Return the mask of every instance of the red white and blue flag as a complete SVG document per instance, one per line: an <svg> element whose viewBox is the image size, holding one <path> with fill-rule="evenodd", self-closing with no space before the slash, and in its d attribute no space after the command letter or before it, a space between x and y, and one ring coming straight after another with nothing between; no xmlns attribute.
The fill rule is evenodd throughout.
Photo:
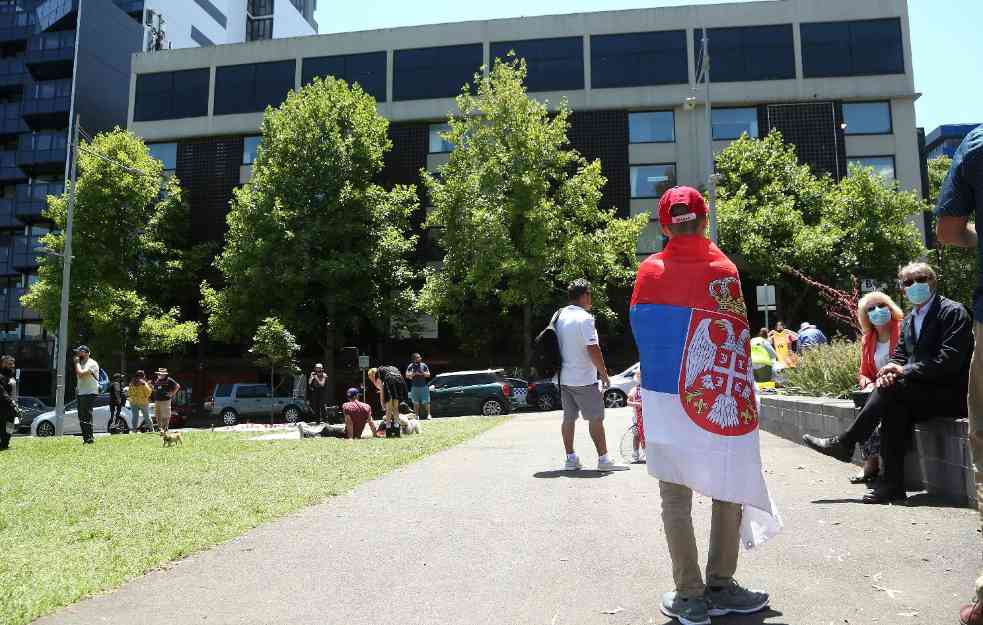
<svg viewBox="0 0 983 625"><path fill-rule="evenodd" d="M767 490L762 471L758 431L758 405L750 356L750 333L737 268L713 243L699 235L672 238L664 251L647 259L640 267L631 303L630 320L640 355L642 377L641 386L648 472L660 480L684 485L710 498L743 504L742 542L749 548L759 545L780 531L782 523Z"/></svg>

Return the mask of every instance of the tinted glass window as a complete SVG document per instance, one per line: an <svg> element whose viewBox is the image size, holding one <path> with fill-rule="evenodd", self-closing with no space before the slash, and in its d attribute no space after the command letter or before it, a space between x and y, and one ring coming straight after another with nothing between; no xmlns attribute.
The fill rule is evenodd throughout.
<svg viewBox="0 0 983 625"><path fill-rule="evenodd" d="M895 161L893 156L873 156L871 157L850 157L848 161L850 165L855 165L866 168L872 167L876 173L886 180L891 181L895 180Z"/></svg>
<svg viewBox="0 0 983 625"><path fill-rule="evenodd" d="M862 103L843 103L843 115L844 121L847 125L846 134L888 134L892 132L892 120L889 102L866 102Z"/></svg>
<svg viewBox="0 0 983 625"><path fill-rule="evenodd" d="M249 398L263 398L268 396L269 391L267 385L241 385L238 389L236 394L238 398L244 399Z"/></svg>
<svg viewBox="0 0 983 625"><path fill-rule="evenodd" d="M664 192L676 184L675 164L657 164L655 165L644 165L630 166L630 176L631 198L660 198Z"/></svg>
<svg viewBox="0 0 983 625"><path fill-rule="evenodd" d="M795 78L794 38L792 24L782 25L708 29L711 64L711 79L715 82L728 82L791 79ZM694 32L694 48L696 52L695 66L698 73L702 58L702 30L697 28Z"/></svg>
<svg viewBox="0 0 983 625"><path fill-rule="evenodd" d="M231 396L233 385L231 384L218 384L215 388L213 395L215 397L227 397Z"/></svg>
<svg viewBox="0 0 983 625"><path fill-rule="evenodd" d="M733 108L729 109L712 109L713 140L731 140L739 138L743 133L747 133L750 138L758 138L758 129L757 110L753 108Z"/></svg>
<svg viewBox="0 0 983 625"><path fill-rule="evenodd" d="M359 54L309 58L303 60L302 70L303 74L302 79L304 85L311 82L315 76L332 76L344 80L350 84L358 83L364 91L379 101L386 101L386 51Z"/></svg>
<svg viewBox="0 0 983 625"><path fill-rule="evenodd" d="M801 25L803 65L803 75L808 78L817 77L871 75L904 73L904 55L900 19L888 19L848 22L805 23Z"/></svg>
<svg viewBox="0 0 983 625"><path fill-rule="evenodd" d="M261 136L250 136L248 137L244 137L243 142L243 158L242 163L245 165L251 165L255 160L258 146L261 140Z"/></svg>
<svg viewBox="0 0 983 625"><path fill-rule="evenodd" d="M134 106L134 121L149 121L203 116L207 115L209 90L209 68L182 71L143 74L137 75Z"/></svg>
<svg viewBox="0 0 983 625"><path fill-rule="evenodd" d="M674 113L670 111L658 111L654 112L629 113L629 143L673 142L675 138L674 133Z"/></svg>
<svg viewBox="0 0 983 625"><path fill-rule="evenodd" d="M445 139L440 135L450 131L450 124L431 124L429 130L429 153L447 153L452 151L454 146L451 142Z"/></svg>
<svg viewBox="0 0 983 625"><path fill-rule="evenodd" d="M455 97L460 94L463 85L472 81L474 75L480 68L483 62L483 46L479 44L399 50L394 51L393 99L397 101L422 99Z"/></svg>
<svg viewBox="0 0 983 625"><path fill-rule="evenodd" d="M448 375L446 376L437 376L432 383L436 388L448 388L458 386L460 386L461 376L456 376Z"/></svg>
<svg viewBox="0 0 983 625"><path fill-rule="evenodd" d="M295 60L219 67L216 71L214 114L218 115L257 112L262 112L269 106L279 106L286 98L290 90L294 88Z"/></svg>
<svg viewBox="0 0 983 625"><path fill-rule="evenodd" d="M687 51L685 31L652 32L591 36L591 88L609 88L667 84L680 84L688 82Z"/></svg>
<svg viewBox="0 0 983 625"><path fill-rule="evenodd" d="M148 151L152 157L162 162L164 171L176 170L176 161L177 143L154 143L147 145Z"/></svg>
<svg viewBox="0 0 983 625"><path fill-rule="evenodd" d="M583 41L582 37L567 37L565 38L497 42L491 43L491 56L493 61L497 58L506 59L509 52L514 51L517 57L526 59L528 72L526 81L527 91L534 92L584 89Z"/></svg>

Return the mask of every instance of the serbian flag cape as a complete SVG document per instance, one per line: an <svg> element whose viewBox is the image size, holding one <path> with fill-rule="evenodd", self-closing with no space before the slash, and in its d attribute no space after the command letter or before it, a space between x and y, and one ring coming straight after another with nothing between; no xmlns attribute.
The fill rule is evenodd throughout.
<svg viewBox="0 0 983 625"><path fill-rule="evenodd" d="M742 542L749 549L764 542L779 532L783 524L770 497L762 473L758 429L758 407L750 358L750 333L737 268L713 243L701 236L672 237L664 251L650 257L640 266L631 302L630 319L640 358L642 376L641 387L648 473L660 480L683 485L714 499L743 504L741 532Z"/></svg>

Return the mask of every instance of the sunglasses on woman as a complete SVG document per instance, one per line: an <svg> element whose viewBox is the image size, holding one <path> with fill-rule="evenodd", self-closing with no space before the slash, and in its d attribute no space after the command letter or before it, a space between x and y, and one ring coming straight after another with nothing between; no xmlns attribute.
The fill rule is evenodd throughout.
<svg viewBox="0 0 983 625"><path fill-rule="evenodd" d="M915 283L923 284L928 282L929 278L926 276L919 276L912 278L908 278L901 281L902 287L907 288L911 286Z"/></svg>
<svg viewBox="0 0 983 625"><path fill-rule="evenodd" d="M882 303L875 303L870 305L869 305L866 310L868 313L872 312L877 309L887 307L887 305Z"/></svg>

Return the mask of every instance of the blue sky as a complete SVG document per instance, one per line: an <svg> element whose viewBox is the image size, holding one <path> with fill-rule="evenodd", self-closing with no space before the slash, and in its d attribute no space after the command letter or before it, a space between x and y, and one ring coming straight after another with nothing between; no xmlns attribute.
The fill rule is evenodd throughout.
<svg viewBox="0 0 983 625"><path fill-rule="evenodd" d="M983 39L979 35L983 22L983 0L909 0L916 90L923 94L917 104L918 124L928 131L943 123L983 122L983 85L979 68L983 67ZM404 0L361 0L357 2L344 2L340 0L320 0L316 16L322 32L340 32L413 25L520 16L712 3L705 0L502 0L472 3L455 0L426 0L419 2Z"/></svg>

